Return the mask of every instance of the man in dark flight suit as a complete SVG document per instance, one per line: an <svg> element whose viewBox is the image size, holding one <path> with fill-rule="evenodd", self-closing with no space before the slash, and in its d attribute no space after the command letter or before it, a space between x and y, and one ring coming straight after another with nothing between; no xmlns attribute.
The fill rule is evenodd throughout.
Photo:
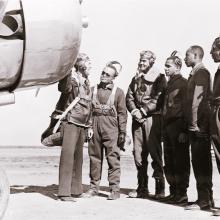
<svg viewBox="0 0 220 220"><path fill-rule="evenodd" d="M170 57L166 59L165 68L165 72L169 79L165 92L165 95L163 111L163 130L164 152L164 159L165 165L164 170L167 181L169 184L170 195L161 200L168 203L177 204L183 204L188 202L187 189L189 185L190 165L189 144L187 132L187 121L186 104L186 100L187 80L183 78L180 72L182 65L182 61L176 54L175 50Z"/></svg>
<svg viewBox="0 0 220 220"><path fill-rule="evenodd" d="M211 135L213 143L214 146L213 146L215 153L217 165L219 173L220 173L220 64L215 74L213 86L212 106L211 128ZM220 37L219 37L215 39L212 46L210 54L211 54L214 61L214 62L219 63L220 63ZM217 216L220 216L220 210L216 210L213 214Z"/></svg>
<svg viewBox="0 0 220 220"><path fill-rule="evenodd" d="M211 154L210 131L210 104L211 92L210 88L211 80L209 71L205 67L202 62L204 54L202 47L196 45L190 47L186 52L185 62L188 67L193 67L188 80L187 99L188 125L189 135L191 147L192 162L192 166L194 171L194 175L196 180L198 197L197 201L193 204L185 207L186 210L192 210L197 209L208 210L214 206L212 187L212 163Z"/></svg>

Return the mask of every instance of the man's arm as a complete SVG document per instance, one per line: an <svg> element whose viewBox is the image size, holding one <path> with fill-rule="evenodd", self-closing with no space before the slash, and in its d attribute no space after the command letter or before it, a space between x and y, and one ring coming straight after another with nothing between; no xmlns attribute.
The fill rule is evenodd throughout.
<svg viewBox="0 0 220 220"><path fill-rule="evenodd" d="M199 131L199 128L197 123L198 119L198 112L199 106L200 104L203 100L208 98L208 90L210 82L209 74L204 70L200 70L195 76L195 86L193 94L193 99L191 111L192 116L191 121L190 130L195 131Z"/></svg>
<svg viewBox="0 0 220 220"><path fill-rule="evenodd" d="M164 75L162 74L160 74L160 75L155 81L152 88L151 95L151 99L142 106L141 110L144 115L146 115L150 112L153 112L161 109L162 108L164 97L163 99L164 93L164 92L166 85L166 79Z"/></svg>
<svg viewBox="0 0 220 220"><path fill-rule="evenodd" d="M58 86L58 91L60 91L62 93L68 93L72 90L71 77L71 73L68 74L68 75L61 80L59 81Z"/></svg>
<svg viewBox="0 0 220 220"><path fill-rule="evenodd" d="M117 103L116 108L117 112L117 116L119 128L119 133L125 133L126 135L127 118L127 110L126 105L124 92L121 89L117 88L117 98L116 96L117 100Z"/></svg>

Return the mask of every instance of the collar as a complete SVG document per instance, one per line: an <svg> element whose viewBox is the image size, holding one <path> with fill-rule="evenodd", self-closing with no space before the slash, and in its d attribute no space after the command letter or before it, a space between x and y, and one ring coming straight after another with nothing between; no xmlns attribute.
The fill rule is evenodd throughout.
<svg viewBox="0 0 220 220"><path fill-rule="evenodd" d="M80 72L72 71L72 78L76 81L78 85L83 85L87 79L83 77L81 73Z"/></svg>
<svg viewBox="0 0 220 220"><path fill-rule="evenodd" d="M205 68L204 64L201 62L199 63L198 63L193 67L191 72L190 73L191 76L193 76L198 69Z"/></svg>
<svg viewBox="0 0 220 220"><path fill-rule="evenodd" d="M167 85L167 86L171 86L176 80L182 78L182 76L180 72L179 74L177 74L171 77L168 82Z"/></svg>
<svg viewBox="0 0 220 220"><path fill-rule="evenodd" d="M150 68L146 74L140 73L137 77L136 75L136 79L142 77L147 81L150 82L154 82L159 75L160 75L160 71L158 69L151 67L153 68Z"/></svg>
<svg viewBox="0 0 220 220"><path fill-rule="evenodd" d="M173 75L175 76L170 77L170 78L168 82L175 80L182 77L181 73L177 74Z"/></svg>
<svg viewBox="0 0 220 220"><path fill-rule="evenodd" d="M112 90L114 86L114 84L112 83L106 85L102 83L99 83L98 85L98 89L99 88L105 89Z"/></svg>

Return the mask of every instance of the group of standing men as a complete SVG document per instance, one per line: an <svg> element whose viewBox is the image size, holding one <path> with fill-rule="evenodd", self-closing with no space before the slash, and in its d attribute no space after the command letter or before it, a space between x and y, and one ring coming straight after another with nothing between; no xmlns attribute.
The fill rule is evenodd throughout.
<svg viewBox="0 0 220 220"><path fill-rule="evenodd" d="M110 191L109 199L114 200L120 198L120 149L123 150L126 136L127 110L132 114L132 131L134 150L134 158L137 171L138 186L136 190L129 193L129 197L142 198L149 198L147 167L148 169L148 155L152 157L153 176L155 180L155 193L154 198L172 204L188 204L187 189L189 185L190 167L190 146L191 144L192 165L196 182L198 197L197 201L191 205L186 206L186 209L197 209L210 210L214 205L212 185L211 135L212 136L217 159L220 151L220 125L219 121L220 87L220 69L215 75L213 93L211 89L211 75L202 62L204 54L202 47L195 45L186 50L185 65L193 68L187 81L181 74L182 60L174 51L165 63L165 73L168 79L154 67L155 55L152 51L145 51L141 52L137 71L128 88L126 96L123 91L114 84L114 80L121 70L121 65L116 61L109 62L104 68L100 77L100 82L97 86L90 88L88 77L90 66L90 60L86 54L80 54L75 64L76 71L59 82L59 89L62 95L55 109L63 111L76 97L80 99L67 114L62 125L63 138L59 174L59 186L58 197L64 201L75 201L74 197L78 196L88 198L98 195L102 169L103 156L104 152L108 163L108 176ZM82 148L84 141L85 127L89 141L90 173L90 189L83 194L82 183ZM215 62L220 62L220 38L216 38L210 52ZM164 174L169 185L170 194L165 197L165 185ZM164 168L162 158L163 154L161 143L164 142Z"/></svg>

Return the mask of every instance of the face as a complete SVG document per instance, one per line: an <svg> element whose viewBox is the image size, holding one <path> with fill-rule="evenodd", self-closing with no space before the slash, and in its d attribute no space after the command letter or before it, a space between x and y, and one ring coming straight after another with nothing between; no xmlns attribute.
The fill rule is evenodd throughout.
<svg viewBox="0 0 220 220"><path fill-rule="evenodd" d="M139 66L139 70L143 72L144 72L148 71L146 70L149 69L150 65L150 61L148 59L144 58L143 59L141 58L138 65Z"/></svg>
<svg viewBox="0 0 220 220"><path fill-rule="evenodd" d="M112 83L113 79L114 81L115 75L115 70L109 67L105 67L102 72L101 74L100 81L103 83L107 84Z"/></svg>
<svg viewBox="0 0 220 220"><path fill-rule="evenodd" d="M213 43L212 48L210 52L211 55L215 63L216 62L220 62L220 49L216 47L215 43Z"/></svg>
<svg viewBox="0 0 220 220"><path fill-rule="evenodd" d="M193 67L195 64L195 54L191 51L193 50L188 49L190 50L187 50L186 55L184 60L187 67Z"/></svg>
<svg viewBox="0 0 220 220"><path fill-rule="evenodd" d="M82 74L83 76L87 78L89 76L91 68L91 63L89 60L85 62L84 65L79 68L79 70Z"/></svg>
<svg viewBox="0 0 220 220"><path fill-rule="evenodd" d="M173 60L169 59L167 60L166 61L165 66L165 70L166 76L170 77L176 74L179 70L175 64L174 64Z"/></svg>

